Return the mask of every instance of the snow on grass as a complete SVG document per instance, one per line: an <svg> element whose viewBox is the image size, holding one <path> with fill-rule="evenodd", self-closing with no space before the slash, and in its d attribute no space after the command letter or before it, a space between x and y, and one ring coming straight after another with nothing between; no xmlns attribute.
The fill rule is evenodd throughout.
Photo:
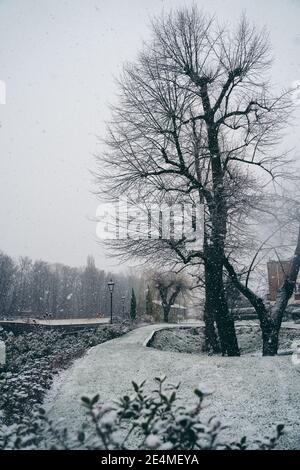
<svg viewBox="0 0 300 470"><path fill-rule="evenodd" d="M198 354L202 354L205 339L203 326L191 327L186 326L178 328L166 328L155 332L150 346L160 350ZM262 349L262 340L260 327L254 323L249 322L246 324L238 324L236 327L237 336L240 349L242 354L256 353L260 354ZM298 340L300 343L300 330L297 326L294 328L282 326L280 337L280 343L279 345L281 350L286 350L292 347L293 341Z"/></svg>
<svg viewBox="0 0 300 470"><path fill-rule="evenodd" d="M182 383L178 393L179 399L186 404L193 403L193 390L201 383L214 392L208 399L208 406L205 410L207 416L217 415L223 422L231 423L231 428L225 432L231 439L244 434L255 437L268 435L276 424L281 423L286 424L287 432L281 441L281 448L300 449L300 402L299 397L300 377L289 356L270 357L244 356L240 358L212 357L168 351L161 351L143 346L144 342L155 328L161 329L163 325L149 325L133 331L124 336L94 347L83 357L74 362L71 368L63 372L55 379L54 384L45 401L45 405L52 419L57 420L62 417L64 423L75 430L79 428L83 417L83 411L80 405L80 396L85 395L93 395L99 391L101 401L107 402L131 391L131 379L140 382L146 379L150 391L153 384L152 379L157 376L166 375L169 383Z"/></svg>

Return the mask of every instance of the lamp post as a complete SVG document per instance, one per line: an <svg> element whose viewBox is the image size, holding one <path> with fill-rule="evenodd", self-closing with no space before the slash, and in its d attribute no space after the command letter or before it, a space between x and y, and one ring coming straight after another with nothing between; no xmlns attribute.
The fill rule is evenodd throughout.
<svg viewBox="0 0 300 470"><path fill-rule="evenodd" d="M111 278L111 280L108 282L108 286L110 293L110 322L112 325L113 319L113 297L114 283Z"/></svg>
<svg viewBox="0 0 300 470"><path fill-rule="evenodd" d="M124 319L125 316L125 301L126 297L124 296L122 296L122 315Z"/></svg>

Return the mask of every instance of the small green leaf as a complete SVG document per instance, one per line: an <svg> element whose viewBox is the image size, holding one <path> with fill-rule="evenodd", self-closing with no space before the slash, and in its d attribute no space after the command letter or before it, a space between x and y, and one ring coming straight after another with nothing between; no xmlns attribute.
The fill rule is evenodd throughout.
<svg viewBox="0 0 300 470"><path fill-rule="evenodd" d="M200 390L196 388L194 391L195 395L199 397L199 398L203 398L203 394Z"/></svg>
<svg viewBox="0 0 300 470"><path fill-rule="evenodd" d="M139 390L139 387L136 382L132 381L132 384L134 389L137 394Z"/></svg>
<svg viewBox="0 0 300 470"><path fill-rule="evenodd" d="M91 405L91 402L89 398L85 396L84 396L82 397L81 398L81 399L84 405L89 406Z"/></svg>
<svg viewBox="0 0 300 470"><path fill-rule="evenodd" d="M97 403L99 399L99 394L95 395L91 400L91 405L93 405Z"/></svg>

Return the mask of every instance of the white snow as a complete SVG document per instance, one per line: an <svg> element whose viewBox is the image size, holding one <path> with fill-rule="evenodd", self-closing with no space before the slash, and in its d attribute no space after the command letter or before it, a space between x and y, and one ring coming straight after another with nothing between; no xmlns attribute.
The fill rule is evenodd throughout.
<svg viewBox="0 0 300 470"><path fill-rule="evenodd" d="M224 431L232 438L241 437L246 434L253 438L262 437L272 433L272 424L285 423L288 428L287 434L282 439L281 444L283 448L300 448L300 402L299 397L300 375L295 369L289 356L267 357L245 356L239 358L217 357L161 351L143 346L154 330L179 326L159 324L141 327L123 336L91 348L85 356L75 361L70 368L56 376L52 389L48 392L45 403L51 419L58 420L61 416L70 429L76 430L80 428L84 413L80 403L80 397L84 395L91 396L99 392L101 402L108 402L124 394L132 393L131 381L142 382L145 378L147 390L154 388L153 377L167 375L167 383L182 383L177 396L186 406L196 402L192 391L202 383L215 392L207 399L208 405L204 411L205 416L217 416L223 422L232 422L232 429ZM199 326L200 322L194 325Z"/></svg>
<svg viewBox="0 0 300 470"><path fill-rule="evenodd" d="M299 373L300 371L300 341L298 340L294 340L291 346L291 347L294 351L292 355L292 362L295 368Z"/></svg>
<svg viewBox="0 0 300 470"><path fill-rule="evenodd" d="M157 435L152 434L147 437L146 442L147 447L149 447L151 449L157 449L158 447L161 443L161 441Z"/></svg>
<svg viewBox="0 0 300 470"><path fill-rule="evenodd" d="M187 310L187 307L183 306L179 304L174 304L176 303L172 304L171 308L181 309L183 310ZM160 305L161 307L162 303L162 302L157 300L153 300L153 303L157 305Z"/></svg>
<svg viewBox="0 0 300 470"><path fill-rule="evenodd" d="M6 361L6 350L5 343L4 341L0 341L0 365L5 365Z"/></svg>

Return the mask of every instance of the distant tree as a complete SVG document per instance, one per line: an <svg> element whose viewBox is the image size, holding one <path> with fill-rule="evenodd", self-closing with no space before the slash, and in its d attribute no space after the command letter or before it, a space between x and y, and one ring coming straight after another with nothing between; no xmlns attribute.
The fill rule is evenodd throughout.
<svg viewBox="0 0 300 470"><path fill-rule="evenodd" d="M23 312L21 311L31 310L31 306L32 298L31 299L32 291L32 260L27 257L19 257L18 269L16 275L16 286L17 306L17 310Z"/></svg>
<svg viewBox="0 0 300 470"><path fill-rule="evenodd" d="M76 271L76 275L74 279L73 290L72 302L73 304L73 313L78 317L83 317L83 314L85 310L84 305L83 291L82 268L77 268ZM102 286L99 286L99 290L100 288Z"/></svg>
<svg viewBox="0 0 300 470"><path fill-rule="evenodd" d="M21 257L17 263L4 253L0 252L0 317L8 315L28 311L32 317L45 317L60 318L79 317L83 318L101 313L108 316L110 311L110 305L107 293L107 283L112 275L96 268L94 258L89 255L86 267L82 268L71 267L60 263L51 264L41 260L33 262L28 257ZM115 286L114 298L115 302L114 307L116 312L122 313L122 296L130 291L133 285L140 298L143 292L142 305L144 314L145 302L144 291L141 287L141 280L133 275L114 274ZM137 298L135 304L135 318L139 312Z"/></svg>
<svg viewBox="0 0 300 470"><path fill-rule="evenodd" d="M189 288L187 281L183 276L177 275L173 273L156 273L153 279L161 300L163 311L163 318L164 322L169 323L169 316L171 309L175 302L179 294L184 294Z"/></svg>
<svg viewBox="0 0 300 470"><path fill-rule="evenodd" d="M87 263L86 267L83 272L82 279L83 277L83 288L84 292L83 293L85 301L84 300L85 308L85 315L91 316L99 313L100 308L99 305L99 273L95 265L95 261L93 257L89 255L87 259Z"/></svg>
<svg viewBox="0 0 300 470"><path fill-rule="evenodd" d="M133 321L136 319L137 311L137 305L135 293L133 288L132 287L131 301L130 312L130 316Z"/></svg>
<svg viewBox="0 0 300 470"><path fill-rule="evenodd" d="M13 309L14 292L15 284L16 265L10 257L1 252L0 253L0 315L4 316L11 313Z"/></svg>
<svg viewBox="0 0 300 470"><path fill-rule="evenodd" d="M60 300L59 295L61 283L61 278L60 273L61 265L56 264L51 266L50 265L49 288L49 315L55 318L59 316L60 306Z"/></svg>
<svg viewBox="0 0 300 470"><path fill-rule="evenodd" d="M33 264L32 273L32 278L31 309L33 313L39 316L49 313L49 302L50 292L49 288L50 274L50 268L48 263L42 260L38 260Z"/></svg>
<svg viewBox="0 0 300 470"><path fill-rule="evenodd" d="M64 317L71 315L74 315L74 304L73 300L75 283L76 278L78 274L78 269L74 268L64 265L58 265L56 269L55 276L51 291L53 295L54 299L56 298L57 305L56 310L59 316Z"/></svg>

